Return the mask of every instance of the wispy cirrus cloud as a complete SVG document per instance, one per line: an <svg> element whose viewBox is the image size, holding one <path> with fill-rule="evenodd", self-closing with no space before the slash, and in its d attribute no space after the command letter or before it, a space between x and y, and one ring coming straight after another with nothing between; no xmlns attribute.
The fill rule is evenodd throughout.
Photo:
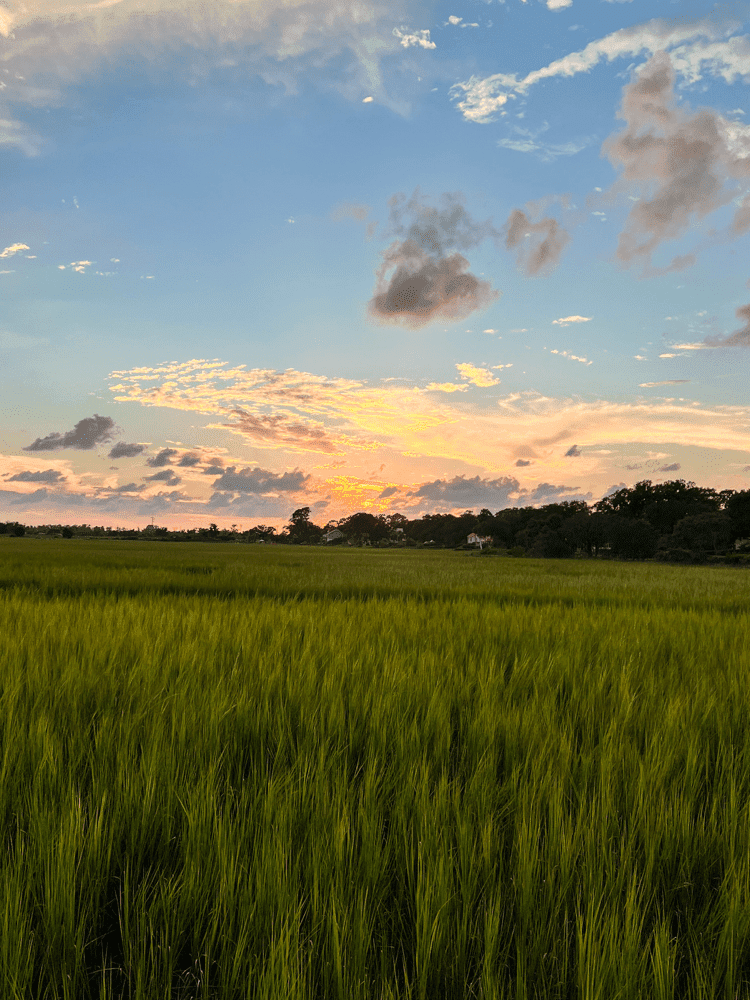
<svg viewBox="0 0 750 1000"><path fill-rule="evenodd" d="M498 73L485 77L472 76L469 80L456 83L451 89L451 96L466 119L479 123L487 123L504 114L507 101L526 94L538 82L559 77L568 78L591 70L602 61L610 62L621 57L635 58L643 54L650 55L663 50L671 50L677 71L691 82L698 82L703 72L722 77L729 82L748 74L750 47L747 36L728 37L741 28L741 22L716 17L690 21L682 19L673 21L657 18L641 24L619 30L589 43L584 49L571 53L521 77L516 74Z"/></svg>

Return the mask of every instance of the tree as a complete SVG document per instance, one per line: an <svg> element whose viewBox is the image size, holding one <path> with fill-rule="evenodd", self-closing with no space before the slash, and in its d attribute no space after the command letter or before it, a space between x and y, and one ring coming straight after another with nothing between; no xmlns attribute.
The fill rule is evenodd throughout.
<svg viewBox="0 0 750 1000"><path fill-rule="evenodd" d="M732 523L730 517L723 512L690 515L678 521L668 541L670 547L678 549L685 549L695 552L715 552L725 550L729 544L730 540Z"/></svg>
<svg viewBox="0 0 750 1000"><path fill-rule="evenodd" d="M296 510L292 513L290 521L286 528L289 539L294 543L307 543L318 540L322 534L322 529L315 525L310 521L311 507L304 507Z"/></svg>

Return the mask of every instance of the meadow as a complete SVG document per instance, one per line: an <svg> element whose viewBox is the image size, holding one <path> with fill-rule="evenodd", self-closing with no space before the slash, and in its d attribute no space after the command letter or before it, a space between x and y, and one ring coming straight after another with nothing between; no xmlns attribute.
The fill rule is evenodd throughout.
<svg viewBox="0 0 750 1000"><path fill-rule="evenodd" d="M742 569L591 561L484 558L462 552L2 538L0 544L0 993L3 1000L167 1000L209 998L225 1000L729 1000L750 997L750 581Z"/></svg>

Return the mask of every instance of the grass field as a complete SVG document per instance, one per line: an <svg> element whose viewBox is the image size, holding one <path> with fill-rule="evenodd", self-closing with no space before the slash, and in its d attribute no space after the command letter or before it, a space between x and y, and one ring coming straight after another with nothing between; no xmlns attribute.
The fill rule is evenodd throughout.
<svg viewBox="0 0 750 1000"><path fill-rule="evenodd" d="M0 996L3 1000L212 998L274 1000L527 1000L681 1000L750 998L750 577L728 568L472 557L465 553L15 539L0 540Z"/></svg>

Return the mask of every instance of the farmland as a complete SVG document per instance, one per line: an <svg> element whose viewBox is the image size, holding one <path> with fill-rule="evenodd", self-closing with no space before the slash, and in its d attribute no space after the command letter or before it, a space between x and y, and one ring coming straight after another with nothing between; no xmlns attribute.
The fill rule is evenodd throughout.
<svg viewBox="0 0 750 1000"><path fill-rule="evenodd" d="M4 537L0 539L0 995L9 1000L226 998L230 1000L534 1000L750 998L750 670L748 581L743 570L583 560L484 558L463 552L28 539Z"/></svg>

